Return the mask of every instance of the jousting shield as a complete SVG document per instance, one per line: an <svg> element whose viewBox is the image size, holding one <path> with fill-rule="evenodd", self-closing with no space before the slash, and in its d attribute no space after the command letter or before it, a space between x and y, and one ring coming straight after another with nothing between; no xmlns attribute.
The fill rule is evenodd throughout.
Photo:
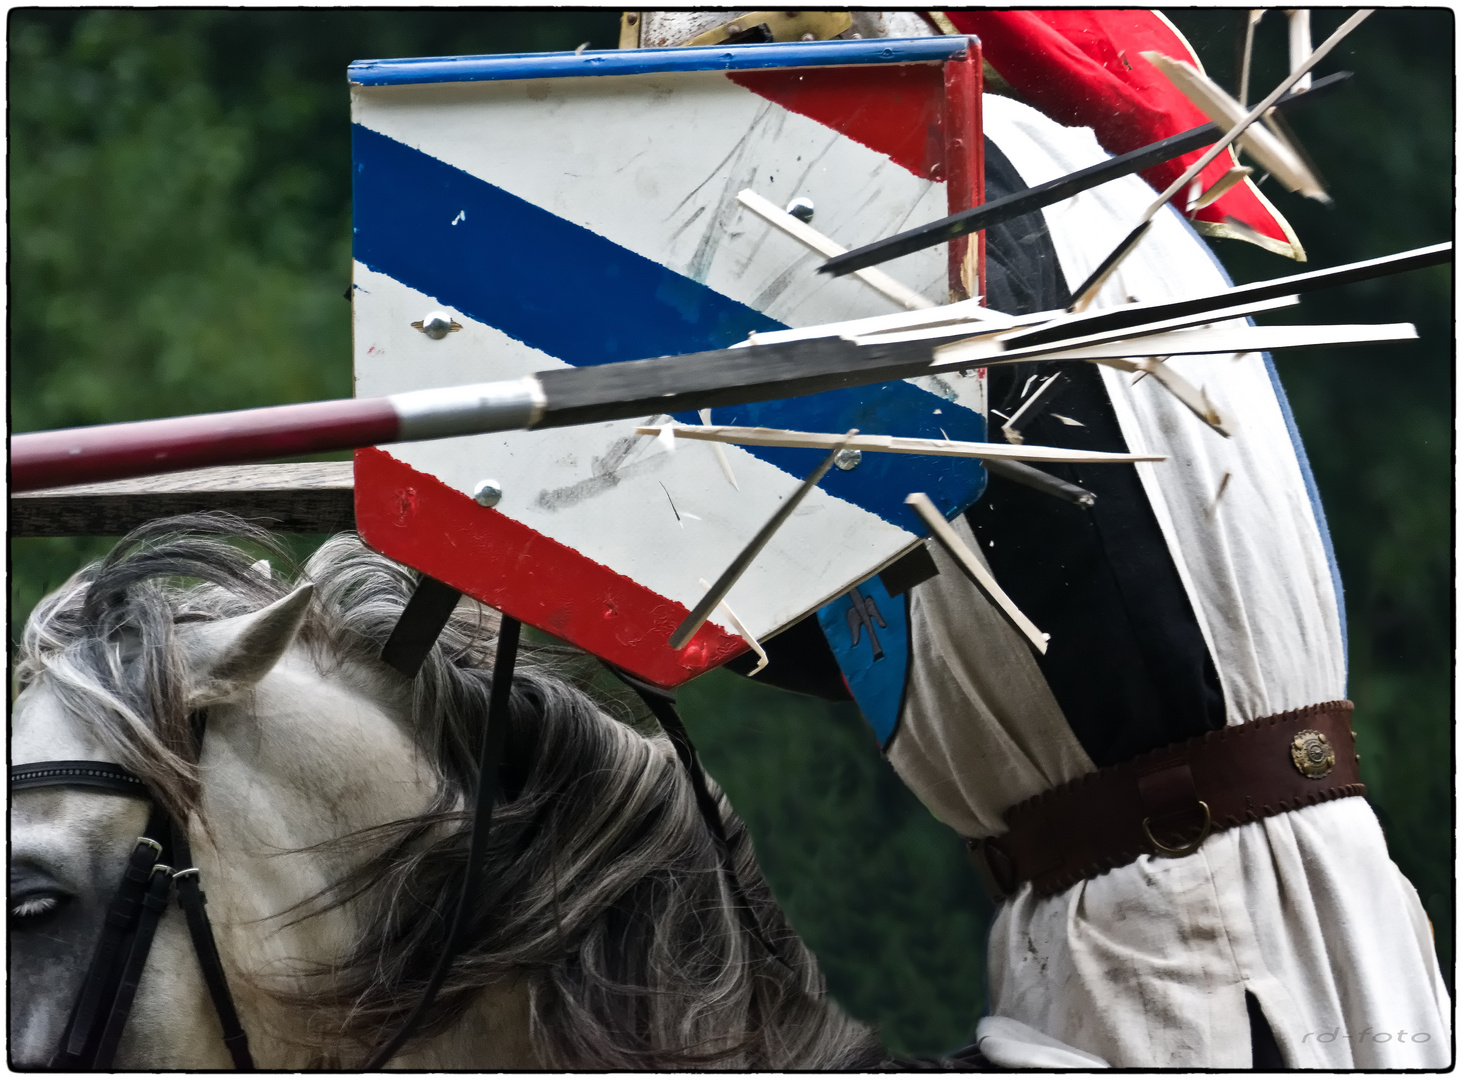
<svg viewBox="0 0 1462 1080"><path fill-rule="evenodd" d="M799 196L813 204L812 228L848 249L980 202L983 177L978 47L974 39L948 37L361 62L351 65L354 185L354 352L357 395L380 395L514 377L542 370L724 348L761 332L895 312L902 308L860 279L815 274L823 258L737 203L746 188L783 207ZM745 651L746 642L723 606L681 651L668 646L671 631L821 458L820 451L667 442L636 434L634 421L413 443L358 452L355 467L358 529L375 549L658 685L672 687ZM985 480L977 461L871 453L830 471L726 598L750 637L767 638L896 560L924 535L904 496L923 490L949 515L975 501ZM715 410L711 423L984 440L983 372L968 372ZM965 296L978 279L962 242L910 255L881 268L934 304ZM501 501L481 506L472 495L483 480L496 481Z"/></svg>

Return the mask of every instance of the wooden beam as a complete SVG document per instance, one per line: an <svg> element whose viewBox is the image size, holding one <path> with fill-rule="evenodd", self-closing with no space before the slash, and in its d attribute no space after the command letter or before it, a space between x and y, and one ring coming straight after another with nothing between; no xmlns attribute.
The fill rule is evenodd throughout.
<svg viewBox="0 0 1462 1080"><path fill-rule="evenodd" d="M119 536L139 525L159 517L204 511L226 511L243 517L262 520L278 532L331 533L354 528L353 464L349 461L213 467L154 476L12 494L8 499L10 537Z"/></svg>

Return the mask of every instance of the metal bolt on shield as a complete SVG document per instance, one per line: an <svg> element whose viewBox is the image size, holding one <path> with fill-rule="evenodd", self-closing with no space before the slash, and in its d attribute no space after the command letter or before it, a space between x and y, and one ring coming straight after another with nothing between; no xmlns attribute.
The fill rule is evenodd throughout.
<svg viewBox="0 0 1462 1080"><path fill-rule="evenodd" d="M493 479L484 479L477 484L473 491L473 498L481 506L488 508L496 507L501 500L503 493L500 483Z"/></svg>

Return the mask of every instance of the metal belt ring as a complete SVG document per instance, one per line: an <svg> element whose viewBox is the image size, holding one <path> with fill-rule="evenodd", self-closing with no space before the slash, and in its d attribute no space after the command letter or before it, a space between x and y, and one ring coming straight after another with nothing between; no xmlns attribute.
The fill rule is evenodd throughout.
<svg viewBox="0 0 1462 1080"><path fill-rule="evenodd" d="M1212 821L1209 805L1200 799L1197 804L1203 809L1204 821L1199 836L1188 844L1178 847L1170 847L1157 840L1150 829L1150 818L1143 818L1142 829L1147 839L1160 854L1167 857L1180 857L1195 853L1211 832Z"/></svg>

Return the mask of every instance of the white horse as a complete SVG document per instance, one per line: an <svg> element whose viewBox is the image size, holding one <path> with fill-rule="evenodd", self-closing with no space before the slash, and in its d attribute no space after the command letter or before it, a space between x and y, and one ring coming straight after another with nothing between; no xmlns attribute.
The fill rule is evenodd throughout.
<svg viewBox="0 0 1462 1080"><path fill-rule="evenodd" d="M411 574L344 535L325 544L290 584L222 538L231 534L268 546L268 536L235 519L207 516L147 525L43 602L29 620L17 664L11 762L110 761L140 776L188 833L227 978L259 1068L358 1067L414 1006L445 940L444 922L461 882L475 749L488 701L495 614L459 609L414 681L395 673L377 657L412 588ZM828 1002L815 961L785 922L758 870L743 827L721 799L735 874L775 955L746 927L686 775L666 740L613 718L538 659L524 658L514 679L511 722L480 895L465 945L416 1037L390 1063L399 1068L866 1068L885 1060L871 1032ZM147 818L146 801L90 788L16 790L11 803L10 1057L16 1067L44 1067L55 1053L99 935L104 910ZM227 1068L230 1058L181 914L172 906L163 916L114 1062L128 1069ZM190 721L207 719L198 756Z"/></svg>

